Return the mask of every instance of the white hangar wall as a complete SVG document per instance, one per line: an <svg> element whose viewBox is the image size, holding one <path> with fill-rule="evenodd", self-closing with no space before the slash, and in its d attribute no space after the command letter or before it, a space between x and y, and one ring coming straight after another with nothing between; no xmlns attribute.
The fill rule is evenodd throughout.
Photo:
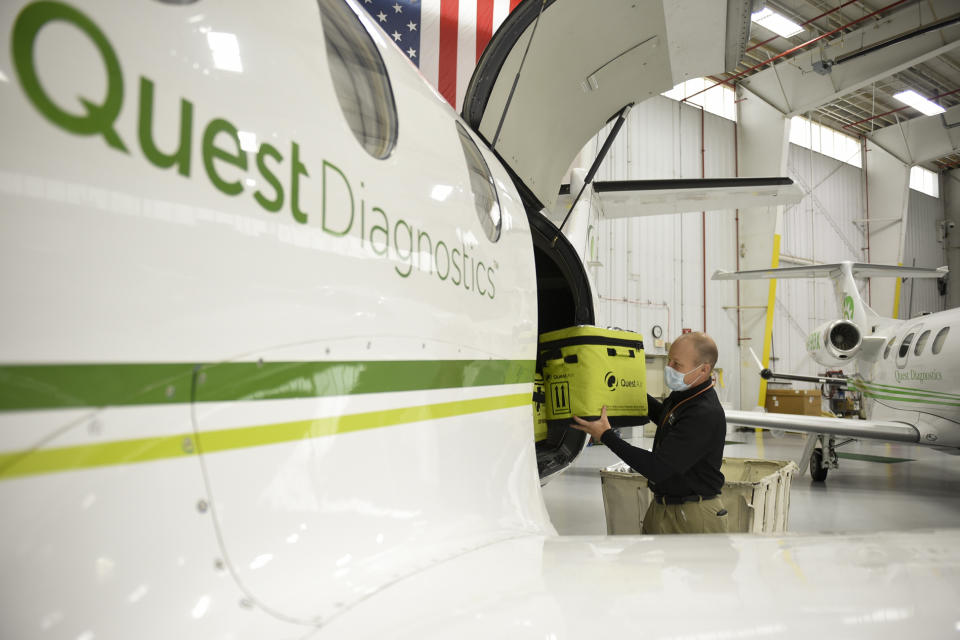
<svg viewBox="0 0 960 640"><path fill-rule="evenodd" d="M598 324L634 330L642 333L648 353L666 353L665 349L656 347L650 330L655 324L663 328L663 340L672 341L685 328L702 331L705 327L718 343L720 354L718 365L725 372L721 397L735 403L739 395L739 385L736 312L728 308L736 305L735 289L722 287L708 279L716 269L736 270L736 227L734 211L714 211L702 216L700 212L616 220L601 220L596 233L597 259L590 268L599 295ZM661 96L635 106L596 176L595 180L663 179L735 176L735 124L731 121ZM606 129L585 148L581 157L588 166L607 133Z"/></svg>
<svg viewBox="0 0 960 640"><path fill-rule="evenodd" d="M909 194L906 235L904 241L904 266L911 266L936 268L947 264L947 255L942 239L941 223L944 219L943 200L912 189ZM946 297L939 294L936 279L909 279L902 284L899 307L899 317L905 319L914 317L923 313L940 311L946 309Z"/></svg>
<svg viewBox="0 0 960 640"><path fill-rule="evenodd" d="M735 210L611 220L600 220L590 236L597 253L588 263L599 297L597 324L634 330L643 334L648 353L666 353L655 345L650 329L661 326L666 343L676 338L684 328L708 331L718 342L725 386L720 395L737 407L740 394L739 352L751 347L759 354L764 346L743 341L739 348L736 285L709 280L715 269L736 270L738 237ZM736 123L661 96L635 106L596 176L595 180L662 179L736 176ZM865 229L864 179L862 169L791 143L788 153L788 173L807 194L801 202L784 210L780 266L869 259ZM815 374L825 369L806 356L805 343L810 331L840 315L829 280L778 280L770 367L785 372ZM946 263L946 253L939 239L939 223L944 217L941 200L911 189L903 264L936 267ZM902 286L899 316L903 318L945 308L934 280L919 280ZM609 126L584 148L578 164L588 168L609 130ZM870 285L861 280L861 294L870 302ZM879 314L889 316L893 310L876 308Z"/></svg>

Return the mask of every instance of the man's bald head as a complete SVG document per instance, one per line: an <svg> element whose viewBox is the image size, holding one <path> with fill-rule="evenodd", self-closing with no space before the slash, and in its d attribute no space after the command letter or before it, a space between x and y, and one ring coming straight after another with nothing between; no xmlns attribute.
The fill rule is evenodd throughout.
<svg viewBox="0 0 960 640"><path fill-rule="evenodd" d="M706 334L701 332L692 332L683 334L674 341L674 345L681 342L688 342L692 348L697 365L706 364L710 365L710 370L713 370L718 359L718 350L716 344L712 338Z"/></svg>

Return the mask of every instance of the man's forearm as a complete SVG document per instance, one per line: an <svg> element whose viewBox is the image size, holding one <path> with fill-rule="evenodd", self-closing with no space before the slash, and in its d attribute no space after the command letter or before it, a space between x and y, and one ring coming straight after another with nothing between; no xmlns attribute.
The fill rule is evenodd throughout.
<svg viewBox="0 0 960 640"><path fill-rule="evenodd" d="M644 449L632 446L619 437L612 429L603 433L601 440L612 452L636 471L654 483L659 482L673 475L673 471L659 460L653 453Z"/></svg>

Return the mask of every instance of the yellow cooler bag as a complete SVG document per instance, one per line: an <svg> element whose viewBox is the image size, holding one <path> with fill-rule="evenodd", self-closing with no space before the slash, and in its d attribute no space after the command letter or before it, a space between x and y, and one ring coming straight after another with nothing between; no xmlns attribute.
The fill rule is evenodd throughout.
<svg viewBox="0 0 960 640"><path fill-rule="evenodd" d="M588 419L598 419L604 404L612 426L638 425L647 422L646 370L642 336L636 332L582 325L541 334L539 344L539 359L542 366L546 397L546 420L551 421L572 421L573 414Z"/></svg>

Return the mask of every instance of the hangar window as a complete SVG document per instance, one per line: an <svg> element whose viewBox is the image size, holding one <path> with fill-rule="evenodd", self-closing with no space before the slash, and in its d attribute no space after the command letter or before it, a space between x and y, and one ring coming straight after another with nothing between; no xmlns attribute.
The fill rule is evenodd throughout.
<svg viewBox="0 0 960 640"><path fill-rule="evenodd" d="M949 327L945 327L939 331L934 340L932 346L932 354L939 354L942 348L950 328Z"/></svg>
<svg viewBox="0 0 960 640"><path fill-rule="evenodd" d="M898 357L903 358L907 355L909 351L910 345L915 334L910 332L904 339L900 346Z"/></svg>
<svg viewBox="0 0 960 640"><path fill-rule="evenodd" d="M499 239L502 224L500 208L494 180L480 151L470 135L458 121L456 125L460 141L467 163L471 188L473 193L475 206L481 226L487 236L493 243Z"/></svg>
<svg viewBox="0 0 960 640"><path fill-rule="evenodd" d="M896 336L893 336L888 342L885 348L884 353L884 359L888 358L891 351L892 347L896 340Z"/></svg>
<svg viewBox="0 0 960 640"><path fill-rule="evenodd" d="M341 0L318 0L321 14L329 67L338 102L354 136L367 152L375 158L383 159L389 156L396 143L398 127L396 108L391 86L384 63L375 44L355 13Z"/></svg>
<svg viewBox="0 0 960 640"><path fill-rule="evenodd" d="M914 349L914 355L919 356L925 345L929 337L931 332L930 330L925 330L919 337L917 341L916 345Z"/></svg>

